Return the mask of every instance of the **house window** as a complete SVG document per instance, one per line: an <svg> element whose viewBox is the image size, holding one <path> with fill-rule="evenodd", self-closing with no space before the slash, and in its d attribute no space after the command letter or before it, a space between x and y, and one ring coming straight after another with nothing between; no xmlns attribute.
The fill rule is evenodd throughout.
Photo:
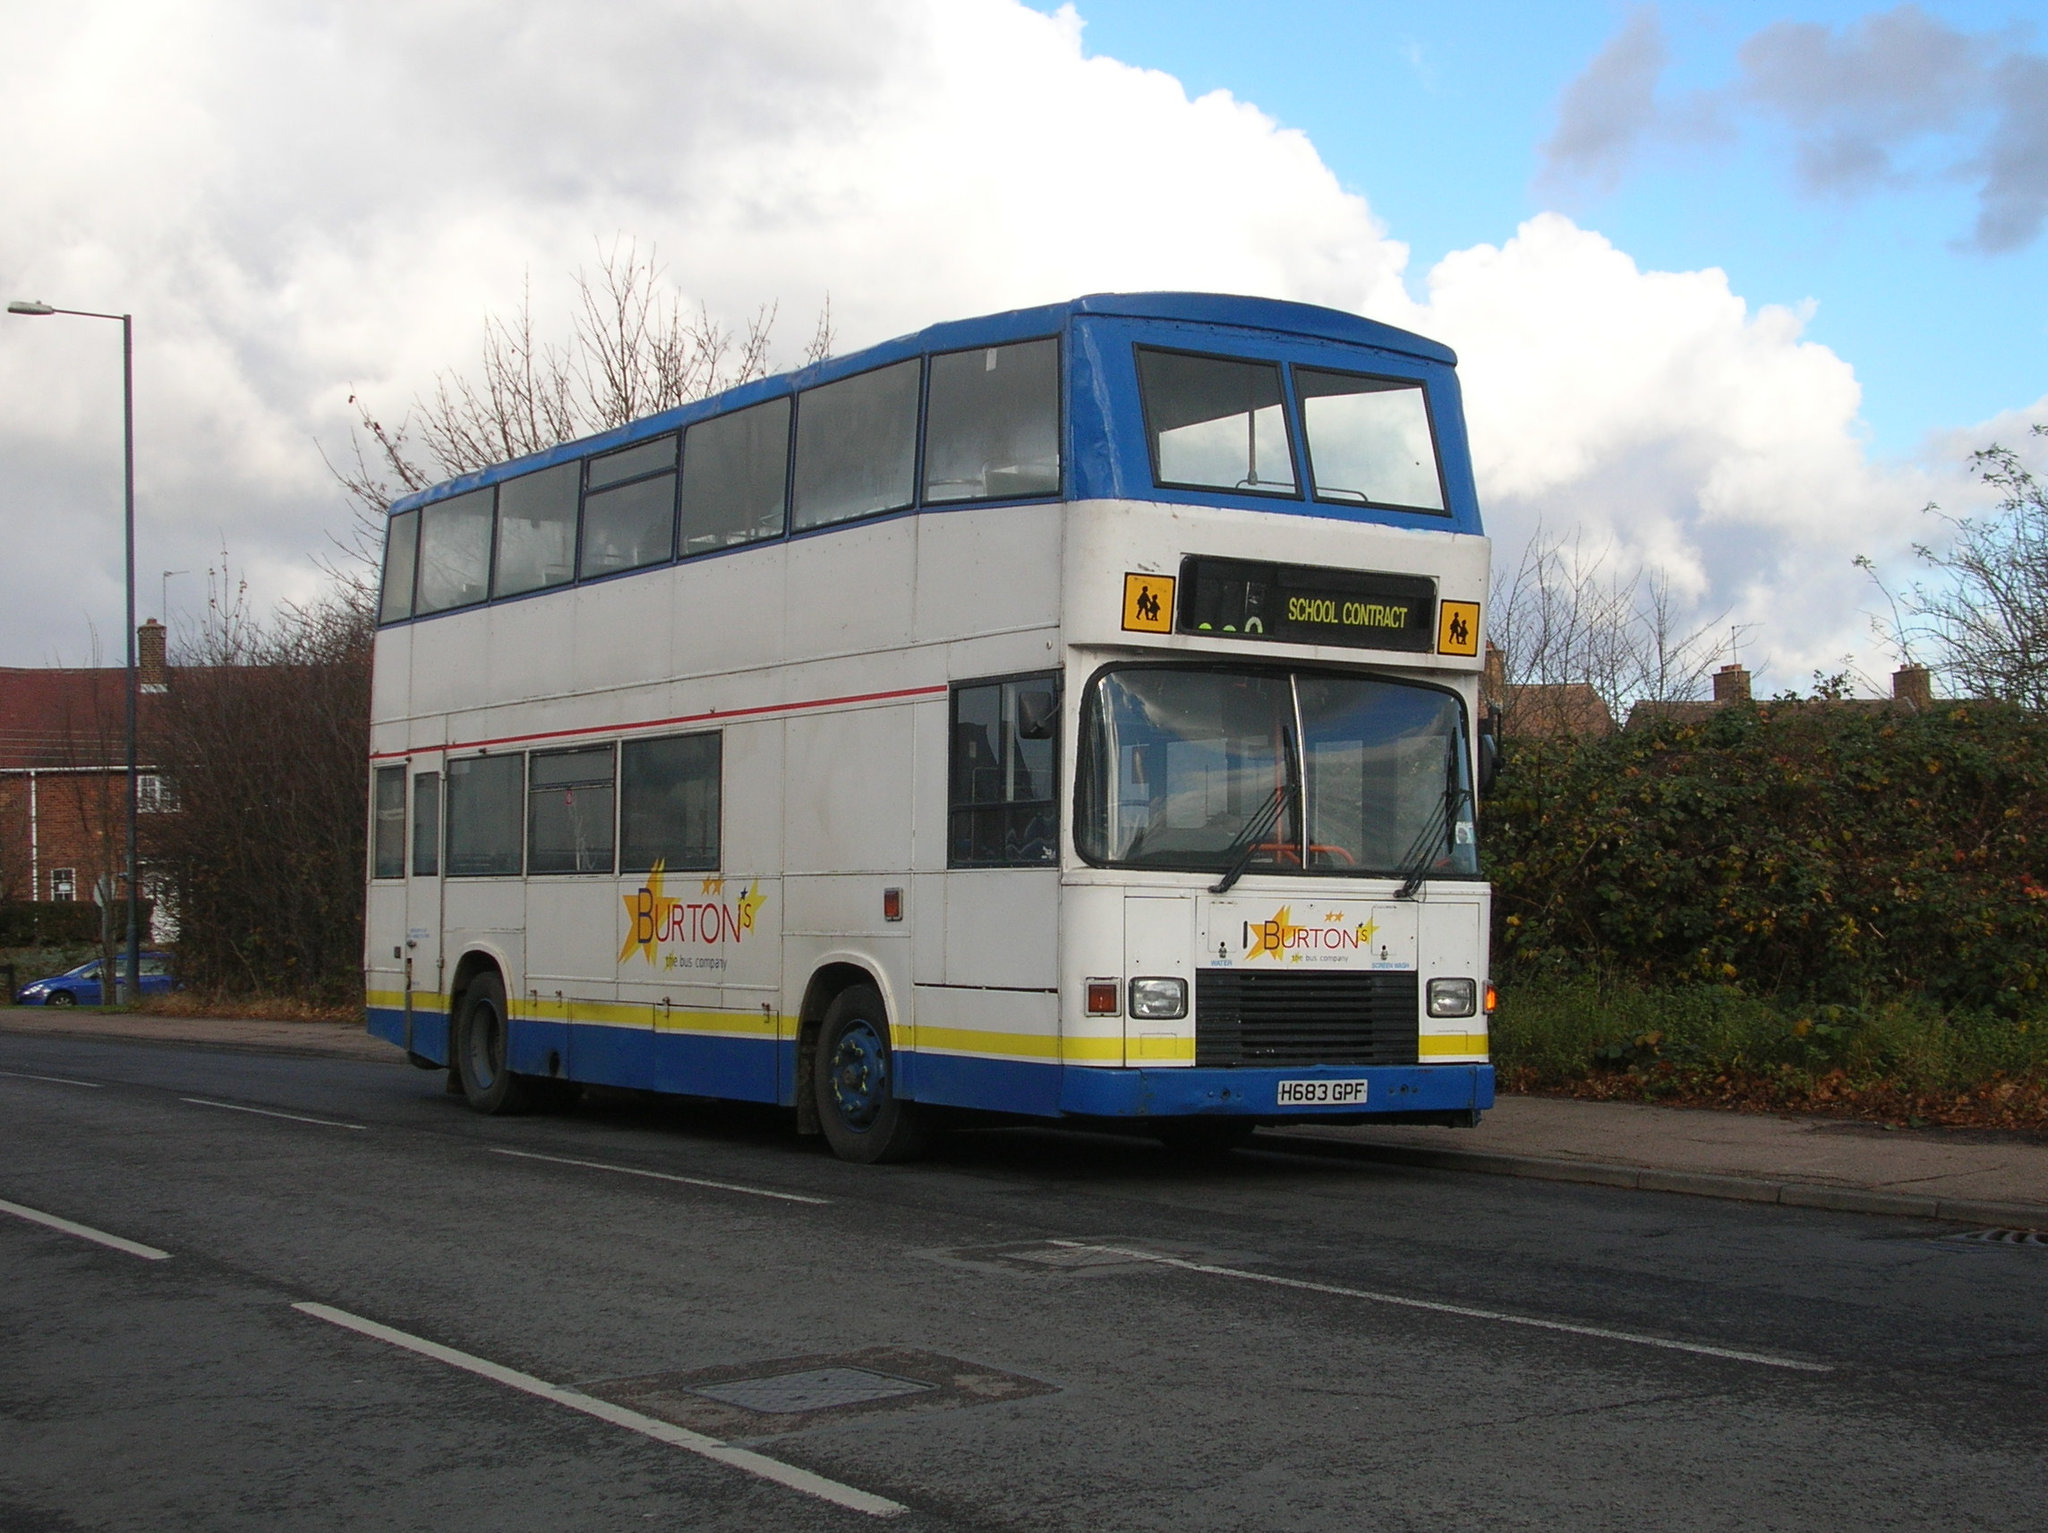
<svg viewBox="0 0 2048 1533"><path fill-rule="evenodd" d="M153 774L144 774L137 777L137 812L148 814L175 812L179 806L174 784L167 778Z"/></svg>
<svg viewBox="0 0 2048 1533"><path fill-rule="evenodd" d="M52 869L50 876L50 900L64 902L75 901L77 897L76 870L68 867Z"/></svg>

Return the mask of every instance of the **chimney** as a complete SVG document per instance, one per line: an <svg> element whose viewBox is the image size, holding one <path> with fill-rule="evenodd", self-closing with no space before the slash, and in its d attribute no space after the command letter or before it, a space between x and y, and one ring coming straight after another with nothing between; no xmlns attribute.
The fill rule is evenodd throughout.
<svg viewBox="0 0 2048 1533"><path fill-rule="evenodd" d="M1751 700L1750 673L1738 663L1730 663L1721 667L1713 677L1713 694L1715 703L1722 704L1737 702L1747 702Z"/></svg>
<svg viewBox="0 0 2048 1533"><path fill-rule="evenodd" d="M1931 677L1929 671L1923 666L1909 664L1895 670L1892 681L1892 695L1894 701L1914 711L1924 711L1932 708Z"/></svg>
<svg viewBox="0 0 2048 1533"><path fill-rule="evenodd" d="M168 690L166 647L166 630L163 624L152 618L144 622L137 630L137 677L140 690L146 693L162 693Z"/></svg>
<svg viewBox="0 0 2048 1533"><path fill-rule="evenodd" d="M1505 655L1498 645L1488 640L1480 688L1482 701L1497 704L1503 700L1505 689Z"/></svg>

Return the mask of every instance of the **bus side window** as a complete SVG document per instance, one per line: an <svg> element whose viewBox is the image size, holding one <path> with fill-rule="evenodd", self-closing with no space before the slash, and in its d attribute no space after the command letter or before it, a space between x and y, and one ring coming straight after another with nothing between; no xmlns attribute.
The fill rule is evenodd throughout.
<svg viewBox="0 0 2048 1533"><path fill-rule="evenodd" d="M790 400L785 396L692 425L685 434L681 488L681 553L683 557L781 535L785 527Z"/></svg>
<svg viewBox="0 0 2048 1533"><path fill-rule="evenodd" d="M415 877L438 876L440 841L440 773L423 771L413 778L412 871Z"/></svg>
<svg viewBox="0 0 2048 1533"><path fill-rule="evenodd" d="M921 358L915 358L804 391L798 398L793 528L803 530L910 506L915 496L915 465Z"/></svg>
<svg viewBox="0 0 2048 1533"><path fill-rule="evenodd" d="M1296 495L1297 486L1282 403L1280 371L1277 364L1138 348L1138 369L1154 476L1156 483L1257 493Z"/></svg>
<svg viewBox="0 0 2048 1533"><path fill-rule="evenodd" d="M528 810L528 874L613 872L614 764L611 745L532 753L529 759Z"/></svg>
<svg viewBox="0 0 2048 1533"><path fill-rule="evenodd" d="M588 460L579 572L582 579L667 562L673 555L678 437L672 434Z"/></svg>
<svg viewBox="0 0 2048 1533"><path fill-rule="evenodd" d="M485 488L435 503L422 510L415 613L422 615L465 606L484 600L487 594L495 499L495 489Z"/></svg>
<svg viewBox="0 0 2048 1533"><path fill-rule="evenodd" d="M621 748L620 793L620 873L646 873L659 866L666 870L715 871L721 866L721 802L722 736L717 732L626 741Z"/></svg>
<svg viewBox="0 0 2048 1533"><path fill-rule="evenodd" d="M498 515L493 596L504 597L564 584L573 579L580 465L572 461L503 482L498 488Z"/></svg>
<svg viewBox="0 0 2048 1533"><path fill-rule="evenodd" d="M448 877L517 876L522 872L524 775L525 756L514 754L451 760L446 765L446 869Z"/></svg>
<svg viewBox="0 0 2048 1533"><path fill-rule="evenodd" d="M1058 833L1055 776L1057 756L1057 676L1048 675L958 686L953 690L949 800L948 864L952 867L1045 865L1057 861Z"/></svg>
<svg viewBox="0 0 2048 1533"><path fill-rule="evenodd" d="M389 517L386 554L379 614L379 622L388 623L410 618L413 611L414 585L417 554L419 511L414 510Z"/></svg>
<svg viewBox="0 0 2048 1533"><path fill-rule="evenodd" d="M932 356L927 409L924 498L931 503L1057 494L1060 486L1058 340L1044 340Z"/></svg>
<svg viewBox="0 0 2048 1533"><path fill-rule="evenodd" d="M374 877L381 879L402 878L405 870L405 768L401 766L376 768L374 802Z"/></svg>

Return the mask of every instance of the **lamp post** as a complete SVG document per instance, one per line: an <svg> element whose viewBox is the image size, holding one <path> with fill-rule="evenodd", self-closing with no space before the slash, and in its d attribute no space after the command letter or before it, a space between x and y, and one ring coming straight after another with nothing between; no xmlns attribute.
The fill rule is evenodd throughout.
<svg viewBox="0 0 2048 1533"><path fill-rule="evenodd" d="M124 432L124 511L126 622L125 708L126 718L126 983L124 989L119 972L113 977L117 1004L124 996L131 1003L139 997L138 787L136 608L134 484L134 435L132 315L60 309L39 301L10 301L9 314L37 317L60 315L118 320L122 328Z"/></svg>

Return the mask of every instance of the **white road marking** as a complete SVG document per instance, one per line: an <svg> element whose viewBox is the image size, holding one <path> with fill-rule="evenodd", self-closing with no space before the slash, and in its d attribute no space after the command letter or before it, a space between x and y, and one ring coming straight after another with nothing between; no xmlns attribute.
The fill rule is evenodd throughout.
<svg viewBox="0 0 2048 1533"><path fill-rule="evenodd" d="M59 1077L10 1071L0 1071L0 1076L11 1078L83 1087L91 1089L101 1089L103 1083Z"/></svg>
<svg viewBox="0 0 2048 1533"><path fill-rule="evenodd" d="M629 1175L746 1194L784 1201L823 1206L831 1203L830 1199L639 1168L489 1146L491 1153L585 1168L598 1169Z"/></svg>
<svg viewBox="0 0 2048 1533"><path fill-rule="evenodd" d="M182 1097L178 1100L191 1104L316 1125L335 1127L359 1131L367 1131L367 1125L332 1120L205 1099Z"/></svg>
<svg viewBox="0 0 2048 1533"><path fill-rule="evenodd" d="M893 1516L909 1510L902 1504L743 1448L739 1448L574 1390L323 1304L299 1301L292 1307L308 1315L610 1423L811 1496L874 1516Z"/></svg>
<svg viewBox="0 0 2048 1533"><path fill-rule="evenodd" d="M63 1233L73 1235L146 1260L157 1261L170 1259L171 1253L56 1216L0 1199L0 1211Z"/></svg>
<svg viewBox="0 0 2048 1533"><path fill-rule="evenodd" d="M1176 1269L1400 1307L1590 1337L1810 1373L1832 1373L1834 1366L1774 1355L1684 1341L1317 1282L1192 1261L1141 1250L1056 1239L1050 1244L1079 1250L1100 1251Z"/></svg>

